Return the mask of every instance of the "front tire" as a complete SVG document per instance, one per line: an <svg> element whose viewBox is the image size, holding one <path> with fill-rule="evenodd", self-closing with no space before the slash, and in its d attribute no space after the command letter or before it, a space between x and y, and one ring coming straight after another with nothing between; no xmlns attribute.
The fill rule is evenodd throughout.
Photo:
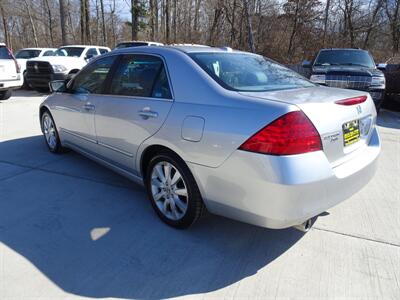
<svg viewBox="0 0 400 300"><path fill-rule="evenodd" d="M47 145L51 153L61 153L63 149L61 145L61 144L55 123L50 113L50 112L47 111L43 113L41 120L41 126L44 137Z"/></svg>
<svg viewBox="0 0 400 300"><path fill-rule="evenodd" d="M204 209L204 206L200 192L194 178L189 169L182 159L173 153L168 151L163 151L151 159L147 169L145 183L147 190L148 196L154 209L163 222L175 228L183 229L187 228L193 224L201 215Z"/></svg>
<svg viewBox="0 0 400 300"><path fill-rule="evenodd" d="M4 91L0 91L0 100L6 100L10 98L12 94L12 91L10 90L6 90Z"/></svg>

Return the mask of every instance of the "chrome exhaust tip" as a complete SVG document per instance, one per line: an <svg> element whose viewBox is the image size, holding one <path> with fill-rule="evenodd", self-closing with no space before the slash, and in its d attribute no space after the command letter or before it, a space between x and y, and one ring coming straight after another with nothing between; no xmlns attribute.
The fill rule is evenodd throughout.
<svg viewBox="0 0 400 300"><path fill-rule="evenodd" d="M302 232L308 232L311 228L313 224L313 220L311 218L307 220L301 224L294 226L293 227L298 230Z"/></svg>

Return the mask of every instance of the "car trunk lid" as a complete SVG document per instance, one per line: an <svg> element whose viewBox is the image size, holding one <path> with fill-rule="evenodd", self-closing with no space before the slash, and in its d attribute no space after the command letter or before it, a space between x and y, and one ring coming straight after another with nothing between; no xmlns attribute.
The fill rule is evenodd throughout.
<svg viewBox="0 0 400 300"><path fill-rule="evenodd" d="M351 158L356 152L368 143L376 118L376 111L372 100L368 93L358 91L338 89L322 87L315 87L313 88L297 89L266 92L241 92L241 94L253 97L269 100L282 102L295 105L301 109L312 122L320 134L324 153L333 166L337 166ZM354 97L367 96L367 100L359 104L349 105L340 105L335 102L345 99L354 98Z"/></svg>

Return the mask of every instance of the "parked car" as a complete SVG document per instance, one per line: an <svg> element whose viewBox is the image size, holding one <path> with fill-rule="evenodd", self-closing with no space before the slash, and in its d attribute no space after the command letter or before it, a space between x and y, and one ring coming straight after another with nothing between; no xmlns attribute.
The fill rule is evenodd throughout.
<svg viewBox="0 0 400 300"><path fill-rule="evenodd" d="M163 46L164 44L156 42L146 41L124 41L126 42L122 42L118 43L114 49L114 50L119 49L131 47L148 46Z"/></svg>
<svg viewBox="0 0 400 300"><path fill-rule="evenodd" d="M393 110L400 111L400 64L387 64L384 71L386 80L386 95L385 100L383 106L388 109Z"/></svg>
<svg viewBox="0 0 400 300"><path fill-rule="evenodd" d="M22 83L22 79L20 67L12 52L10 51L4 43L0 43L0 100L5 100L10 98L13 90L21 87Z"/></svg>
<svg viewBox="0 0 400 300"><path fill-rule="evenodd" d="M26 74L26 63L28 59L39 57L47 56L51 56L55 55L56 48L25 48L18 50L15 55L16 58L21 70L21 72L23 75L23 87L26 88L28 87L27 82L25 78Z"/></svg>
<svg viewBox="0 0 400 300"><path fill-rule="evenodd" d="M312 68L310 80L316 83L330 87L344 88L365 91L369 92L373 99L378 113L385 95L385 78L383 72L377 68L373 59L369 52L361 49L345 49L341 48L339 49L321 49L312 62L304 61L303 67L308 68Z"/></svg>
<svg viewBox="0 0 400 300"><path fill-rule="evenodd" d="M128 48L114 51L94 60L69 82L55 81L50 84L54 92L40 105L40 120L46 143L51 152L61 152L64 146L75 150L146 186L149 198L156 212L163 221L172 226L186 228L199 218L205 208L214 213L253 224L273 228L283 228L298 224L303 231L309 228L311 218L349 197L367 184L374 174L380 149L380 141L376 125L376 111L371 97L367 92L322 87L310 82L294 72L261 56L249 53L208 47L169 47Z"/></svg>
<svg viewBox="0 0 400 300"><path fill-rule="evenodd" d="M78 45L71 45L62 47L56 50L53 56L30 59L27 63L26 79L29 85L36 90L41 92L45 92L49 90L49 82L53 80L59 80L70 79L86 65L89 61L95 57L109 52L111 50L106 47Z"/></svg>

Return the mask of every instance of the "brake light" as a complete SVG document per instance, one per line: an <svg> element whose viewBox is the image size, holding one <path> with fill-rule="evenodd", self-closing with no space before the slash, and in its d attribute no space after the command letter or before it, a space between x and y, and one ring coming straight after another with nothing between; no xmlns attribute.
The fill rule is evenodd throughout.
<svg viewBox="0 0 400 300"><path fill-rule="evenodd" d="M367 96L361 96L357 97L351 98L335 101L336 104L350 106L350 105L354 105L362 103L366 101L367 100Z"/></svg>
<svg viewBox="0 0 400 300"><path fill-rule="evenodd" d="M299 154L322 150L322 146L321 139L318 132L312 123L302 111L294 111L286 114L277 119L262 129L251 137L238 148L241 150L272 155L290 155Z"/></svg>
<svg viewBox="0 0 400 300"><path fill-rule="evenodd" d="M16 68L16 72L19 73L21 72L20 67L15 57L10 49L8 49L9 54L12 58L14 62Z"/></svg>

